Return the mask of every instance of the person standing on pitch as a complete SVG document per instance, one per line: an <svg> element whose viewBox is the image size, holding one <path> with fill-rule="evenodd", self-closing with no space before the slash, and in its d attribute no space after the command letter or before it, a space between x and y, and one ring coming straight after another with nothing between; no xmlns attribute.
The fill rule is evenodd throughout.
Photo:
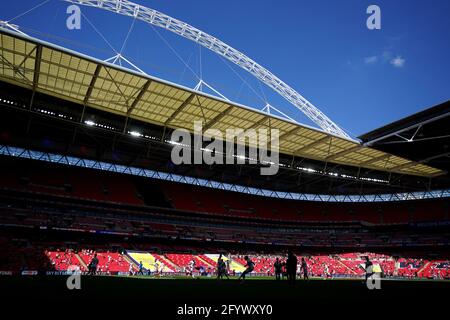
<svg viewBox="0 0 450 320"><path fill-rule="evenodd" d="M303 272L303 276L304 280L309 280L308 274L307 265L306 261L304 257L302 257L301 264L301 269Z"/></svg>
<svg viewBox="0 0 450 320"><path fill-rule="evenodd" d="M139 266L139 270L137 274L140 275L144 275L143 270L143 265L142 261L140 261Z"/></svg>
<svg viewBox="0 0 450 320"><path fill-rule="evenodd" d="M370 261L368 256L366 256L365 259L366 259L365 266L365 273L366 271L365 278L366 283L368 279L368 278L372 276L374 274L373 271L373 265L371 261Z"/></svg>
<svg viewBox="0 0 450 320"><path fill-rule="evenodd" d="M281 278L282 268L282 264L279 259L280 258L276 258L276 260L274 264L274 271L276 280L280 280Z"/></svg>
<svg viewBox="0 0 450 320"><path fill-rule="evenodd" d="M193 279L194 277L194 273L196 261L193 258L189 263L187 269L187 275L192 277Z"/></svg>
<svg viewBox="0 0 450 320"><path fill-rule="evenodd" d="M290 251L289 250L288 257L286 263L287 273L288 279L291 283L295 283L296 277L297 265L298 261L296 256Z"/></svg>
<svg viewBox="0 0 450 320"><path fill-rule="evenodd" d="M220 254L220 255L217 262L217 279L220 280L225 276L229 279L228 273L226 269L226 265L222 258L222 254Z"/></svg>
<svg viewBox="0 0 450 320"><path fill-rule="evenodd" d="M95 275L97 271L97 268L99 261L97 257L97 254L95 253L93 258L90 262L88 266L88 275Z"/></svg>
<svg viewBox="0 0 450 320"><path fill-rule="evenodd" d="M246 266L245 264L246 269L240 276L238 280L242 279L242 281L245 281L245 276L250 273L254 270L254 262L247 256L245 256L244 259L246 262Z"/></svg>
<svg viewBox="0 0 450 320"><path fill-rule="evenodd" d="M155 259L154 265L155 273L154 272L155 276L159 276L160 272L159 273L160 269L160 265L158 259Z"/></svg>

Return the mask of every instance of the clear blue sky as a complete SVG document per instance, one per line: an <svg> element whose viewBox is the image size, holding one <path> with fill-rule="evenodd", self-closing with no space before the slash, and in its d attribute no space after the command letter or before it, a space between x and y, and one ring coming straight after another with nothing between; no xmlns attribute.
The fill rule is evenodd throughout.
<svg viewBox="0 0 450 320"><path fill-rule="evenodd" d="M450 1L402 0L344 0L340 1L310 0L245 1L239 0L216 1L206 0L185 1L181 0L134 0L139 3L173 16L217 37L228 44L243 52L271 71L298 91L354 137L385 124L450 99ZM161 29L157 29L160 34L195 72L229 98L256 108L263 108L265 99L301 122L311 124L306 118L268 88L261 85L249 75L207 51L188 41ZM86 19L82 19L81 30L71 31L66 28L67 3L56 0L52 1L13 21L33 36L103 59L115 54L94 30ZM134 25L123 54L148 73L170 81L193 87L198 80L167 46L150 26L138 21ZM131 17L123 17L96 9L81 7L83 13L119 52L132 21ZM0 1L0 19L9 20L44 0ZM367 30L366 25L366 7L376 3L381 9L381 30ZM255 90L255 94L230 68L236 71Z"/></svg>

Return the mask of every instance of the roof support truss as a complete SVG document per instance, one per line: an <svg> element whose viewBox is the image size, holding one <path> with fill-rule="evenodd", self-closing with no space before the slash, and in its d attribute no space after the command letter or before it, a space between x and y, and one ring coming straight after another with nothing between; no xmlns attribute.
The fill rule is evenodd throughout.
<svg viewBox="0 0 450 320"><path fill-rule="evenodd" d="M298 155L314 147L327 141L332 139L332 136L327 136L320 138L320 139L313 142L298 149L293 153L296 155Z"/></svg>
<svg viewBox="0 0 450 320"><path fill-rule="evenodd" d="M327 157L326 160L327 161L331 161L343 156L361 149L362 147L361 145L357 145L357 146L352 147L337 153Z"/></svg>
<svg viewBox="0 0 450 320"><path fill-rule="evenodd" d="M203 126L203 130L206 131L217 123L227 115L230 113L233 107L232 106L228 106L225 110L220 113L215 117Z"/></svg>
<svg viewBox="0 0 450 320"><path fill-rule="evenodd" d="M376 157L361 163L360 166L361 167L362 167L373 164L374 163L383 160L387 160L392 156L389 154L383 154L383 155Z"/></svg>
<svg viewBox="0 0 450 320"><path fill-rule="evenodd" d="M29 108L31 109L33 105L35 93L36 93L36 89L39 83L40 70L42 53L42 45L36 45L35 49L36 51L35 63L34 70L33 79L33 83L32 96L31 96ZM26 59L23 59L25 60L21 63L24 63Z"/></svg>
<svg viewBox="0 0 450 320"><path fill-rule="evenodd" d="M196 95L195 93L191 93L187 99L175 110L165 122L164 125L166 127L171 123L184 108L190 104Z"/></svg>
<svg viewBox="0 0 450 320"><path fill-rule="evenodd" d="M130 106L127 111L127 115L128 117L135 108L141 99L142 97L148 89L152 81L152 80L148 79L144 84L136 97Z"/></svg>

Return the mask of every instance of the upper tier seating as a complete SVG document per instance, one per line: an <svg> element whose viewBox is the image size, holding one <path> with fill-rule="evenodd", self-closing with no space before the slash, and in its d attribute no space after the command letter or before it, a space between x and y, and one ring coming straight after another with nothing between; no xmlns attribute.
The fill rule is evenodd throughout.
<svg viewBox="0 0 450 320"><path fill-rule="evenodd" d="M337 204L331 203L320 203L275 199L201 187L195 187L187 185L170 183L164 183L162 187L175 208L185 210L245 218L252 218L276 220L292 220L306 222L344 222L361 221L374 224L394 224L425 221L449 220L449 210L444 201L401 202L397 203L341 203Z"/></svg>
<svg viewBox="0 0 450 320"><path fill-rule="evenodd" d="M121 174L116 174L97 170L69 167L63 167L59 166L49 167L47 163L29 162L29 166L25 168L21 167L16 167L12 165L0 167L0 174L2 178L0 182L0 188L8 188L46 194L51 194L76 198L100 201L105 201L135 205L142 205L145 203L138 197L138 193L135 185L129 176Z"/></svg>
<svg viewBox="0 0 450 320"><path fill-rule="evenodd" d="M120 174L97 170L57 165L35 161L27 161L24 167L25 160L5 160L6 165L0 167L0 189L18 190L41 194L48 194L61 196L72 199L87 199L105 203L114 203L142 207L147 203L165 203L169 202L177 209L199 212L205 214L231 217L248 218L270 221L296 221L304 223L336 223L363 222L373 224L407 224L411 222L446 221L450 218L448 201L444 200L403 201L392 203L325 203L277 199L183 184L156 181ZM160 201L150 200L153 198L167 198Z"/></svg>

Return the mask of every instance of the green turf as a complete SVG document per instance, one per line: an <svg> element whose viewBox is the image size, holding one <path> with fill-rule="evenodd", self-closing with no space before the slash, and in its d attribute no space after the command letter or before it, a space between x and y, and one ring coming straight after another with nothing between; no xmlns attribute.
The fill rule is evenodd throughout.
<svg viewBox="0 0 450 320"><path fill-rule="evenodd" d="M81 276L81 290L69 290L66 286L67 276L46 276L20 277L2 276L0 280L2 297L58 300L79 299L134 300L165 301L170 300L174 302L190 302L200 301L204 302L249 301L265 302L276 301L312 301L316 300L341 301L355 300L370 301L388 301L401 297L415 300L438 299L449 296L450 290L450 281L390 280L383 280L381 284L381 290L368 290L365 284L360 280L332 279L322 280L314 279L307 281L299 280L293 285L285 281L276 281L269 277L255 278L249 278L243 283L236 279L224 280L219 281L213 278L199 278L181 277L173 278L135 277Z"/></svg>

